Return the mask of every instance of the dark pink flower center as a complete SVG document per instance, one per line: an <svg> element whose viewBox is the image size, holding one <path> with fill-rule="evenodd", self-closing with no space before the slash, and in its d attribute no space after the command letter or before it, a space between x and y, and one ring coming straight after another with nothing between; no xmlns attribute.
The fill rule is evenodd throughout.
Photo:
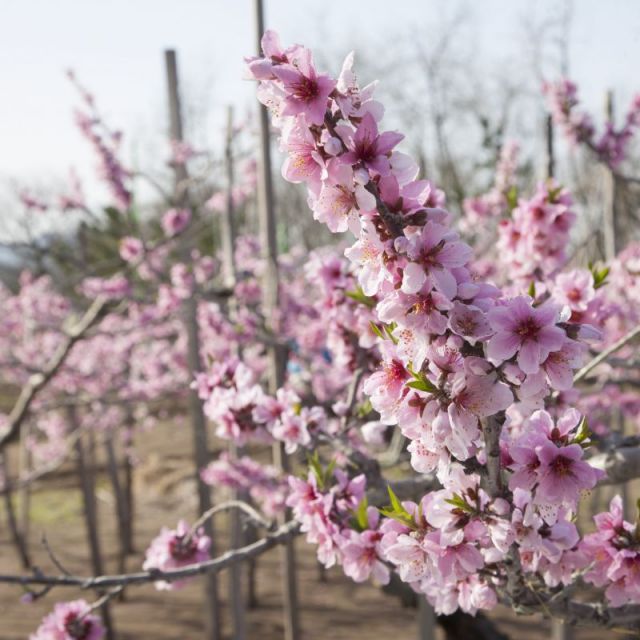
<svg viewBox="0 0 640 640"><path fill-rule="evenodd" d="M366 137L362 140L360 140L355 143L354 153L359 161L365 164L374 161L377 155L377 148L376 141Z"/></svg>
<svg viewBox="0 0 640 640"><path fill-rule="evenodd" d="M400 361L396 360L392 360L386 368L387 379L390 383L395 382L401 382L405 380L409 377L407 372L404 366Z"/></svg>
<svg viewBox="0 0 640 640"><path fill-rule="evenodd" d="M564 477L574 475L572 469L573 465L573 461L565 456L559 455L553 461L550 466L555 476Z"/></svg>
<svg viewBox="0 0 640 640"><path fill-rule="evenodd" d="M292 85L293 92L293 96L297 99L304 102L310 102L319 96L319 90L317 82L303 75L301 75L299 80Z"/></svg>
<svg viewBox="0 0 640 640"><path fill-rule="evenodd" d="M567 292L567 298L572 302L576 302L580 301L582 297L582 293L579 289L574 287Z"/></svg>
<svg viewBox="0 0 640 640"><path fill-rule="evenodd" d="M536 338L540 329L539 325L535 321L533 318L528 318L522 321L517 328L516 332L523 340L532 339Z"/></svg>
<svg viewBox="0 0 640 640"><path fill-rule="evenodd" d="M253 412L254 406L255 405L251 404L239 410L232 410L231 412L234 418L241 431L248 431L254 429Z"/></svg>
<svg viewBox="0 0 640 640"><path fill-rule="evenodd" d="M408 310L405 315L413 314L418 315L429 315L433 311L435 307L432 296L428 294L428 296L421 298L411 306Z"/></svg>
<svg viewBox="0 0 640 640"><path fill-rule="evenodd" d="M190 560L195 554L197 550L197 545L191 536L177 536L171 539L169 543L169 551L172 558L179 561L183 561Z"/></svg>
<svg viewBox="0 0 640 640"><path fill-rule="evenodd" d="M79 618L77 612L69 612L64 621L64 629L69 636L75 640L85 640L89 635L92 628L92 620Z"/></svg>

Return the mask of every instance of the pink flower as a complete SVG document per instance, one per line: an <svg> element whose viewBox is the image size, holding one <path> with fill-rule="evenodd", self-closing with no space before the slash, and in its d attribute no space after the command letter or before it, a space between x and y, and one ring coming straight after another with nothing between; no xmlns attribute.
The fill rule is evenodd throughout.
<svg viewBox="0 0 640 640"><path fill-rule="evenodd" d="M174 531L164 527L159 534L152 542L146 552L143 570L159 569L165 571L205 561L209 558L209 548L212 540L203 533L202 528L192 532L185 521L181 520ZM160 590L175 590L181 588L189 579L170 582L160 580L155 582L156 588Z"/></svg>
<svg viewBox="0 0 640 640"><path fill-rule="evenodd" d="M410 261L405 267L403 272L402 291L410 294L419 292L429 278L437 290L449 299L455 297L457 289L456 279L451 270L455 268L464 266L469 260L472 254L470 247L462 242L458 241L458 236L448 228L438 223L429 221L418 231L411 232L405 237L396 238L395 247L397 251L405 253Z"/></svg>
<svg viewBox="0 0 640 640"><path fill-rule="evenodd" d="M301 415L286 413L272 427L271 432L274 438L285 443L285 451L289 454L295 453L299 445L304 447L311 443L311 439L306 422Z"/></svg>
<svg viewBox="0 0 640 640"><path fill-rule="evenodd" d="M382 552L380 543L384 534L377 530L379 515L375 508L369 507L367 511L370 528L358 533L354 531L351 532L347 542L340 547L343 555L343 568L346 575L350 577L356 582L363 582L371 576L378 583L384 585L390 581L390 570L381 560Z"/></svg>
<svg viewBox="0 0 640 640"><path fill-rule="evenodd" d="M366 113L354 134L346 133L343 138L348 151L339 156L340 161L346 164L365 168L383 175L389 174L390 170L389 156L393 148L405 137L401 133L387 131L379 135L377 123L371 113Z"/></svg>
<svg viewBox="0 0 640 640"><path fill-rule="evenodd" d="M301 49L295 60L295 66L291 64L285 64L274 66L272 70L273 74L283 83L285 95L285 105L281 115L293 116L303 114L309 123L319 125L323 123L327 107L327 99L335 87L336 82L326 75L318 75L314 69L311 53L308 49Z"/></svg>
<svg viewBox="0 0 640 640"><path fill-rule="evenodd" d="M388 279L389 275L381 258L386 246L381 242L375 229L370 222L364 222L359 239L353 246L345 250L345 256L353 262L358 263L358 282L366 295L371 296L376 294L384 281Z"/></svg>
<svg viewBox="0 0 640 640"><path fill-rule="evenodd" d="M375 199L361 184L354 184L352 169L346 165L339 165L331 170L332 176L323 182L319 195L313 206L314 218L321 222L325 223L332 232L343 232L349 229L357 236L359 229L359 211L372 211L375 207Z"/></svg>
<svg viewBox="0 0 640 640"><path fill-rule="evenodd" d="M372 374L364 383L364 391L370 398L373 406L381 415L381 421L386 424L395 424L395 412L405 387L405 383L410 379L410 374L399 359L393 358L385 361L380 369Z"/></svg>
<svg viewBox="0 0 640 640"><path fill-rule="evenodd" d="M120 255L123 260L130 263L138 260L142 255L144 251L143 245L140 239L133 237L126 237L121 239L120 244Z"/></svg>
<svg viewBox="0 0 640 640"><path fill-rule="evenodd" d="M545 504L565 503L570 504L576 504L581 491L590 489L594 487L598 478L596 470L587 463L582 460L583 452L581 445L575 444L564 447L558 447L549 441L536 447L536 454L541 463L537 471L538 485L536 492L536 501Z"/></svg>
<svg viewBox="0 0 640 640"><path fill-rule="evenodd" d="M161 225L166 237L172 237L182 232L187 227L191 220L191 212L187 209L169 209L164 215L161 222Z"/></svg>
<svg viewBox="0 0 640 640"><path fill-rule="evenodd" d="M558 312L555 306L548 304L534 309L528 297L520 296L510 300L504 305L495 307L488 312L488 319L495 333L487 343L487 357L497 363L504 362L517 354L517 365L526 373L536 373L551 352L560 350L566 340L566 333L555 324Z"/></svg>
<svg viewBox="0 0 640 640"><path fill-rule="evenodd" d="M586 311L589 304L595 296L595 290L593 284L593 276L588 270L575 270L558 275L555 282L555 286L553 291L555 300L562 304L570 307L572 311L582 312Z"/></svg>
<svg viewBox="0 0 640 640"><path fill-rule="evenodd" d="M567 339L563 345L559 350L551 352L545 361L541 365L552 387L559 391L567 390L573 388L573 378L574 372L582 365L587 348L585 344Z"/></svg>
<svg viewBox="0 0 640 640"><path fill-rule="evenodd" d="M288 154L282 166L282 174L285 179L293 183L306 182L313 191L317 191L324 170L324 161L321 154L317 149L315 140L307 125L297 119L286 135L283 134L283 145L286 149Z"/></svg>
<svg viewBox="0 0 640 640"><path fill-rule="evenodd" d="M472 344L485 339L493 332L484 312L480 309L472 305L466 305L459 302L455 301L452 309L449 315L449 328L456 334L464 338Z"/></svg>
<svg viewBox="0 0 640 640"><path fill-rule="evenodd" d="M100 640L105 636L105 631L98 616L90 612L90 606L84 599L75 601L58 603L54 607L53 611L45 617L35 633L30 635L30 640Z"/></svg>

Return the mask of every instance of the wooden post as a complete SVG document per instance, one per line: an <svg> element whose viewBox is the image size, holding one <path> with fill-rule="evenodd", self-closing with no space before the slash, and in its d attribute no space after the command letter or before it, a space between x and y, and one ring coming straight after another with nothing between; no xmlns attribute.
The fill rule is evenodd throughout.
<svg viewBox="0 0 640 640"><path fill-rule="evenodd" d="M436 640L436 616L433 608L424 596L423 594L417 594L418 602L418 632L417 636L418 640Z"/></svg>
<svg viewBox="0 0 640 640"><path fill-rule="evenodd" d="M271 168L269 124L269 116L265 106L259 105L260 148L258 176L258 212L262 250L266 268L263 283L263 304L265 319L274 335L278 335L277 319L278 303L278 275L276 229ZM281 547L284 587L284 616L285 640L298 640L299 636L298 604L295 565L295 550L293 540L289 540ZM274 345L270 348L269 365L269 382L271 393L280 387L284 380L284 354L282 349ZM257 53L261 55L261 39L264 32L264 17L262 0L254 0ZM285 474L288 470L288 463L282 443L276 443L273 448L274 464ZM283 513L282 521L288 516Z"/></svg>
<svg viewBox="0 0 640 640"><path fill-rule="evenodd" d="M78 434L75 442L76 461L82 496L86 530L89 547L91 564L93 574L97 576L104 574L104 568L98 531L99 531L97 508L95 497L95 465L90 464L84 448L82 436L78 432L80 427L74 406L70 405L67 409L67 414L71 433ZM111 615L109 602L105 602L101 607L101 612L106 632L106 640L115 640L115 632Z"/></svg>
<svg viewBox="0 0 640 640"><path fill-rule="evenodd" d="M3 477L4 481L4 486L2 490L7 518L7 523L11 536L12 540L20 558L21 563L24 569L29 569L31 565L28 551L18 525L13 502L13 492L11 489L8 465L6 456L4 452L0 450L0 473Z"/></svg>
<svg viewBox="0 0 640 640"><path fill-rule="evenodd" d="M118 573L126 573L126 560L128 552L128 516L126 504L126 499L120 478L116 451L113 442L115 434L113 431L107 435L105 442L105 450L107 458L107 465L108 473L114 497L116 519L118 527L118 542L119 546L118 563Z"/></svg>
<svg viewBox="0 0 640 640"><path fill-rule="evenodd" d="M553 178L555 174L554 139L554 132L552 116L549 113L546 118L546 129L545 133L546 143L546 175L547 179ZM572 633L572 629L566 625L562 620L556 619L552 619L551 624L552 640L571 640Z"/></svg>
<svg viewBox="0 0 640 640"><path fill-rule="evenodd" d="M604 201L603 208L604 222L603 226L605 259L608 261L612 260L618 253L621 247L621 234L619 233L618 224L616 213L616 183L615 176L609 167L604 166ZM613 122L614 118L614 109L613 92L610 90L605 93L605 117L607 122Z"/></svg>
<svg viewBox="0 0 640 640"><path fill-rule="evenodd" d="M554 136L554 130L552 117L549 113L546 117L545 139L546 143L546 163L545 170L546 178L549 179L553 178L555 174Z"/></svg>
<svg viewBox="0 0 640 640"><path fill-rule="evenodd" d="M226 207L220 219L221 225L221 237L224 285L232 290L235 285L237 276L235 259L236 225L233 198L234 177L233 154L233 107L228 105L227 114L227 126L225 146L226 194ZM242 581L242 567L238 563L229 568L229 596L234 640L246 640L246 614L243 600ZM237 548L243 545L241 512L234 508L230 514L230 548ZM240 454L239 448L232 440L229 447L230 454L233 459L237 459ZM234 311L235 303L234 296L229 296L227 306L230 311ZM243 499L243 496L236 492L234 499Z"/></svg>
<svg viewBox="0 0 640 640"><path fill-rule="evenodd" d="M124 487L123 491L125 500L125 505L127 517L126 522L127 527L126 532L127 554L133 554L135 551L135 538L134 517L135 513L133 487L133 467L129 450L133 447L133 440L134 418L131 406L127 406L126 412L125 429L123 440L124 457L123 461L124 467Z"/></svg>
<svg viewBox="0 0 640 640"><path fill-rule="evenodd" d="M189 412L192 425L195 471L198 494L198 510L200 514L210 509L212 504L210 487L201 480L200 472L209 462L207 425L201 401L196 390L189 388ZM171 140L183 142L183 130L179 91L176 52L172 50L165 50L165 59L168 93L169 115L169 132ZM185 301L183 308L183 320L187 335L187 359L190 378L194 378L196 373L201 371L199 328L197 318L197 299L193 295ZM207 574L205 578L205 637L209 640L221 640L220 610L218 596L217 575ZM176 205L180 207L188 206L187 171L183 164L175 164L175 193ZM215 538L211 518L204 523L204 531L212 540L210 554L215 557Z"/></svg>
<svg viewBox="0 0 640 640"><path fill-rule="evenodd" d="M552 619L552 631L551 640L572 640L573 634L573 628L565 624L560 620L556 619Z"/></svg>

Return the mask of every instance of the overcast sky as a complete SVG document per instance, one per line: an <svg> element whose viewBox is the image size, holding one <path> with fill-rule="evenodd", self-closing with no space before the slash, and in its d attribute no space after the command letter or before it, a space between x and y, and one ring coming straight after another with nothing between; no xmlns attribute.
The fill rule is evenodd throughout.
<svg viewBox="0 0 640 640"><path fill-rule="evenodd" d="M93 160L72 123L71 110L77 100L63 73L70 66L93 92L110 123L137 138L163 135L165 93L161 51L168 47L176 48L186 89L203 100L212 114L210 138L215 139L226 103L251 104L253 86L242 79L242 57L254 51L252 0L0 0L0 58L3 64L0 85L0 182L14 177L20 184L45 183L75 165L85 176ZM450 12L453 0L370 0L355 2L344 0L265 0L267 26L279 30L285 42L300 42L316 48L326 46L369 50L375 42L377 55L384 56L390 34L395 38L417 30L429 39L444 12ZM575 0L569 49L571 75L578 81L588 104L600 110L602 91L611 86L627 99L635 85L640 90L640 2L636 0ZM482 0L464 4L472 14L471 18L479 53L496 65L523 48L523 18L555 14L563 5L559 0Z"/></svg>

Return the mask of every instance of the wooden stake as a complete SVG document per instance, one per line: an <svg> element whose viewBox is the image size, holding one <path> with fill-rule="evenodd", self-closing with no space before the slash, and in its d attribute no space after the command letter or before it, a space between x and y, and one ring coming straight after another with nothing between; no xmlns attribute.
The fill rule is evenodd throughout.
<svg viewBox="0 0 640 640"><path fill-rule="evenodd" d="M555 174L554 136L554 130L552 117L549 113L546 118L545 138L546 144L546 165L545 169L546 178L549 179L553 178Z"/></svg>
<svg viewBox="0 0 640 640"><path fill-rule="evenodd" d="M200 514L210 509L212 504L210 487L201 480L200 472L209 462L207 426L201 401L196 390L189 388L189 411L192 427L196 483L198 492L198 510ZM172 50L165 50L165 63L167 78L169 113L169 131L171 140L183 142L183 130L179 91L176 52ZM187 359L190 378L194 378L196 373L201 371L199 326L197 320L197 299L193 296L185 300L183 308L183 320L187 335L188 348ZM211 640L221 640L220 612L217 579L216 575L208 574L205 578L205 616L206 639ZM186 167L182 164L175 164L175 194L176 206L185 207L189 205L187 184L188 178ZM215 556L215 538L211 518L204 525L205 532L212 540L210 555ZM189 255L184 255L185 261Z"/></svg>
<svg viewBox="0 0 640 640"><path fill-rule="evenodd" d="M274 335L278 335L277 319L278 305L278 276L276 228L271 170L269 118L266 108L260 104L259 112L260 146L258 182L258 212L262 250L266 268L263 283L263 307L266 321ZM285 640L298 640L300 634L299 629L297 587L295 568L295 550L293 540L288 540L281 548L284 584L284 614ZM270 348L269 365L269 382L271 393L282 385L284 378L284 354L282 349L274 345ZM263 0L254 0L257 52L261 55L261 39L264 32ZM275 443L273 450L274 464L285 474L288 470L288 461L281 443ZM281 523L286 518L286 514L282 514Z"/></svg>
<svg viewBox="0 0 640 640"><path fill-rule="evenodd" d="M127 534L128 524L128 517L126 505L126 498L124 494L119 474L117 456L113 441L115 433L108 434L105 443L105 450L107 457L107 465L108 473L114 497L116 519L118 526L118 538L119 546L118 569L119 573L126 573L126 559L128 552L128 538Z"/></svg>
<svg viewBox="0 0 640 640"><path fill-rule="evenodd" d="M424 595L418 594L418 632L417 636L418 640L436 640L436 616L433 608L426 599Z"/></svg>
<svg viewBox="0 0 640 640"><path fill-rule="evenodd" d="M127 513L126 522L127 527L126 532L127 554L131 554L135 553L135 538L134 519L135 513L133 487L133 467L129 450L133 447L133 439L134 419L131 406L127 406L126 412L125 429L125 433L123 438L124 458L124 492L126 515Z"/></svg>
<svg viewBox="0 0 640 640"><path fill-rule="evenodd" d="M604 199L603 208L604 222L603 227L605 260L610 261L617 255L621 248L621 235L618 228L618 223L616 213L616 182L614 173L608 167L604 166ZM614 109L613 94L610 90L605 93L605 116L607 121L612 122L614 118Z"/></svg>
<svg viewBox="0 0 640 640"><path fill-rule="evenodd" d="M13 493L11 486L6 456L3 451L0 451L0 471L4 477L5 487L3 493L8 526L12 540L20 558L21 563L24 569L29 569L31 565L28 551L18 525L13 502Z"/></svg>
<svg viewBox="0 0 640 640"><path fill-rule="evenodd" d="M234 178L233 151L233 107L228 105L227 114L227 126L225 148L226 191L226 204L224 212L221 218L221 235L224 286L233 289L237 279L235 258L236 230L236 224L233 197ZM229 596L234 640L245 640L246 634L246 615L243 598L242 585L242 567L238 564L234 564L229 571ZM243 546L242 518L239 509L233 509L230 514L230 548L234 549ZM232 440L229 447L231 459L237 459L241 452ZM227 304L227 308L232 312L235 307L235 301L234 296L229 296ZM236 492L233 498L243 500L245 497Z"/></svg>
<svg viewBox="0 0 640 640"><path fill-rule="evenodd" d="M98 531L98 517L95 496L95 465L90 464L84 448L82 435L75 440L76 461L82 496L86 530L89 547L92 570L93 574L98 576L104 574L104 568ZM101 613L106 632L106 640L115 640L115 632L108 600L101 607ZM80 427L74 406L70 405L67 409L67 415L71 433L77 433Z"/></svg>

